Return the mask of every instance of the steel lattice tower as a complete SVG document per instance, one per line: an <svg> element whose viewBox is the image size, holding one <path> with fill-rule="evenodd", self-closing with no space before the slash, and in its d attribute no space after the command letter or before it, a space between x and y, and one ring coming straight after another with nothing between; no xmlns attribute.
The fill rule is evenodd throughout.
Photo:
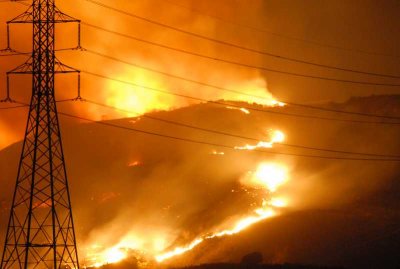
<svg viewBox="0 0 400 269"><path fill-rule="evenodd" d="M32 74L32 93L27 124L16 184L7 231L5 244L0 269L17 268L21 269L46 268L79 268L78 257L70 197L55 98L55 73L61 73L80 72L59 62L55 56L55 23L70 22L80 22L56 9L54 0L33 0L32 4L27 11L7 23L7 31L10 23L31 23L33 27L33 49L32 54L28 61L6 74ZM10 50L8 38L8 49Z"/></svg>

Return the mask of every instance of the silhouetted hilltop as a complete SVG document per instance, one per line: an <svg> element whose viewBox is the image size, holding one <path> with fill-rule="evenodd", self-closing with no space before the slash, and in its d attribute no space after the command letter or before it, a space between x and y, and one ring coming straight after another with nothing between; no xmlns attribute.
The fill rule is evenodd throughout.
<svg viewBox="0 0 400 269"><path fill-rule="evenodd" d="M223 263L218 263L214 264L205 264L193 266L184 267L180 268L170 268L173 269L344 269L344 267L330 267L320 266L306 265L284 264L276 264L272 265L268 264L257 264L253 265L245 264Z"/></svg>
<svg viewBox="0 0 400 269"><path fill-rule="evenodd" d="M352 97L347 101L343 103L328 103L327 106L331 108L341 109L349 111L376 114L392 116L395 115L400 116L400 95L373 95L366 97Z"/></svg>

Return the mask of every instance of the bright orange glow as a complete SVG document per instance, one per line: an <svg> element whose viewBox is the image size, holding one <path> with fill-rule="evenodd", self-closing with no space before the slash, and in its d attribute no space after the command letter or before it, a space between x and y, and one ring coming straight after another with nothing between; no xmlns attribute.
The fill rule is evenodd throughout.
<svg viewBox="0 0 400 269"><path fill-rule="evenodd" d="M242 184L257 189L264 189L266 192L266 198L262 202L260 206L247 214L247 215L223 225L231 228L222 229L209 233L200 236L188 244L183 246L179 246L169 251L164 252L169 241L163 236L158 236L154 235L153 238L145 238L131 234L126 235L120 242L109 248L105 248L98 244L93 246L89 249L86 260L92 266L99 267L106 264L116 263L128 257L130 250L144 250L153 255L156 261L161 262L182 254L191 250L206 240L218 237L230 236L238 233L263 220L276 216L280 214L280 210L288 205L288 199L274 196L280 187L288 181L287 168L281 164L268 162L264 162L259 164L256 170L247 174L241 181Z"/></svg>
<svg viewBox="0 0 400 269"><path fill-rule="evenodd" d="M86 259L89 267L100 267L107 264L116 263L117 263L128 257L128 248L121 247L119 244L110 248L106 248L100 245L95 244L90 247L86 256Z"/></svg>
<svg viewBox="0 0 400 269"><path fill-rule="evenodd" d="M276 130L272 132L272 137L271 141L274 143L281 143L285 141L285 135L282 131Z"/></svg>
<svg viewBox="0 0 400 269"><path fill-rule="evenodd" d="M264 219L272 217L277 214L275 213L273 209L259 208L254 211L257 215L256 216L252 216L246 217L240 220L236 223L232 229L228 230L224 230L222 231L206 237L207 239L229 235L237 234L238 233L252 225Z"/></svg>
<svg viewBox="0 0 400 269"><path fill-rule="evenodd" d="M235 149L240 150L253 150L259 148L272 148L275 143L282 143L285 139L285 135L282 131L276 130L272 131L270 131L270 140L269 142L263 141L258 142L257 144L253 145L246 144L245 146L235 146Z"/></svg>
<svg viewBox="0 0 400 269"><path fill-rule="evenodd" d="M178 247L173 250L169 252L164 253L156 256L155 259L159 262L161 262L174 256L176 256L184 253L192 249L204 241L204 239L200 238L195 240L188 245L183 247Z"/></svg>
<svg viewBox="0 0 400 269"><path fill-rule="evenodd" d="M252 176L251 180L254 184L259 185L271 192L275 192L279 186L283 185L287 180L287 171L285 167L281 165L272 163L262 163L257 170Z"/></svg>
<svg viewBox="0 0 400 269"><path fill-rule="evenodd" d="M143 114L155 110L168 110L175 101L175 97L170 95L162 94L161 93L119 83L120 82L110 81L108 87L110 93L107 97L106 104L112 106L117 107L122 110L132 111L133 113L126 112L128 117L139 116L135 113ZM162 90L166 90L159 77L147 73L144 71L136 70L134 71L127 71L121 79L125 81L127 80L138 85L144 85L148 87Z"/></svg>
<svg viewBox="0 0 400 269"><path fill-rule="evenodd" d="M285 106L285 104L276 100L268 90L266 81L263 78L259 77L254 79L244 80L240 82L236 81L232 84L228 83L225 87L238 92L243 92L246 94L229 93L227 92L223 94L223 99L228 100L232 100L246 102L250 104L254 104L253 103L271 107L281 107Z"/></svg>
<svg viewBox="0 0 400 269"><path fill-rule="evenodd" d="M120 242L109 248L92 249L88 251L87 260L89 265L98 267L110 263L116 263L126 258L129 254L129 250L146 250L147 254L153 256L156 261L161 262L189 251L206 240L218 237L228 236L236 234L265 219L280 215L280 210L288 205L288 200L280 197L273 197L280 187L288 181L288 172L286 167L282 164L267 162L263 162L258 165L257 170L247 173L245 177L240 180L242 184L255 189L262 189L266 191L266 197L260 206L251 212L246 214L240 218L223 224L224 228L211 232L207 232L186 245L177 247L169 251L165 251L169 241L166 234L150 237L134 236L130 234L121 239ZM260 147L265 147L269 148L273 147L274 143L279 143L285 141L285 134L278 130L269 130L270 142L261 141L256 146L235 147L239 149L252 149ZM127 164L133 168L141 164L139 160L135 160ZM210 154L217 155L223 155L226 153L213 150Z"/></svg>
<svg viewBox="0 0 400 269"><path fill-rule="evenodd" d="M273 146L273 142L267 142L261 141L254 145L250 145L246 144L245 146L235 146L235 149L242 150L253 150L259 148L272 148Z"/></svg>
<svg viewBox="0 0 400 269"><path fill-rule="evenodd" d="M0 134L1 132L0 139L0 150L16 142L21 138L15 134L10 127L5 124L0 120Z"/></svg>
<svg viewBox="0 0 400 269"><path fill-rule="evenodd" d="M112 106L119 108L126 116L131 117L157 110L168 110L172 108L185 106L193 103L193 101L183 99L179 97L159 92L157 90L169 92L172 87L168 81L164 81L160 76L141 70L135 70L127 69L115 79L123 81L128 81L133 84L142 85L146 88L137 87L114 81L109 81L107 87L109 93L106 97L106 104ZM256 78L254 79L248 79L241 82L236 82L233 84L228 83L225 87L233 90L233 92L222 91L218 92L212 91L204 91L201 97L207 100L211 100L222 99L232 101L246 102L250 104L256 104L273 107L281 107L285 105L284 103L277 101L267 89L266 83L263 78ZM245 108L226 106L229 109L236 109L246 114L250 114L249 110ZM141 118L131 121L134 123ZM151 90L148 88L156 89L156 91Z"/></svg>
<svg viewBox="0 0 400 269"><path fill-rule="evenodd" d="M272 100L271 102L271 106L273 106L284 107L286 104L282 102L276 100Z"/></svg>
<svg viewBox="0 0 400 269"><path fill-rule="evenodd" d="M106 252L104 256L104 257L107 261L107 263L115 263L119 262L127 257L127 255L124 249L115 247Z"/></svg>
<svg viewBox="0 0 400 269"><path fill-rule="evenodd" d="M154 258L159 262L162 262L175 256L180 255L194 248L205 240L217 237L229 236L241 232L254 224L268 218L276 216L280 213L274 208L282 208L287 206L287 201L282 198L277 198L271 197L269 201L263 200L261 207L254 210L253 214L242 218L234 223L231 228L215 232L210 235L203 236L196 239L186 246L182 247L178 247L170 251L158 255ZM250 180L248 177L244 177L251 181L245 183L255 185L264 189L268 192L272 194L277 191L279 187L286 183L288 179L286 167L280 164L272 163L261 163L257 168L256 172L250 174Z"/></svg>
<svg viewBox="0 0 400 269"><path fill-rule="evenodd" d="M103 243L95 243L86 248L85 262L87 267L100 267L107 264L117 263L129 257L134 252L144 256L153 255L162 251L167 247L167 239L161 231L156 231L155 233L145 237L140 233L135 234L131 231L114 244L109 244L107 241L114 239L112 235L108 236L103 234L96 237ZM104 236L105 240L101 237Z"/></svg>
<svg viewBox="0 0 400 269"><path fill-rule="evenodd" d="M288 205L288 200L284 198L272 198L269 203L270 205L274 207L279 208L287 207Z"/></svg>
<svg viewBox="0 0 400 269"><path fill-rule="evenodd" d="M246 114L250 114L250 111L249 110L245 108L241 108L229 106L226 106L227 109L236 110L238 110Z"/></svg>
<svg viewBox="0 0 400 269"><path fill-rule="evenodd" d="M244 108L240 108L241 111L246 114L250 114L250 111L248 109Z"/></svg>
<svg viewBox="0 0 400 269"><path fill-rule="evenodd" d="M224 152L216 151L218 150L213 150L211 154L216 155L225 155L225 153Z"/></svg>
<svg viewBox="0 0 400 269"><path fill-rule="evenodd" d="M128 164L129 167L133 167L141 165L141 162L136 160L137 161L133 161Z"/></svg>

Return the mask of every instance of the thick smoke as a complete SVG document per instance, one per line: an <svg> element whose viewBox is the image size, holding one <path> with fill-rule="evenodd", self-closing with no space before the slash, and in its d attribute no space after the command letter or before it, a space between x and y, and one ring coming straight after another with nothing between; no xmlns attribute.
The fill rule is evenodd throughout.
<svg viewBox="0 0 400 269"><path fill-rule="evenodd" d="M208 146L192 145L94 125L77 125L63 119L63 133L81 256L84 263L90 264L89 252L100 253L110 247L119 246L135 250L147 258L160 251L189 243L195 238L221 228L227 228L230 220L247 215L264 199L266 194L240 181L250 171L255 171L261 162L278 162L288 166L290 179L278 193L288 201L287 214L299 210L342 208L367 199L368 195L383 189L397 171L395 164L370 165L341 162L266 155L248 152L231 151ZM231 110L209 104L183 108L196 102L128 86L82 74L83 97L141 113L157 110L172 110L154 115L209 128L247 135L268 141L268 129L280 129L286 134L288 143L354 150L364 152L381 152L395 154L398 150L398 131L392 127L374 128L366 125L356 126L345 124L275 116L253 112L249 115L237 110ZM98 31L83 25L83 46L127 61L203 82L270 98L269 88L280 97L303 101L342 100L353 94L370 94L372 90L355 86L352 92L346 85L338 92L336 86L308 82L207 60L151 46ZM252 64L265 64L304 71L316 70L291 64L285 65L258 55L229 48L145 23L81 1L77 9L77 2L58 2L62 10L84 21L152 41L195 52ZM332 63L347 64L349 60L327 54L325 49L298 48L284 41L247 31L161 1L113 1L108 4L191 31L260 49L275 47L287 47L292 54L321 57ZM155 88L208 99L240 100L260 103L259 99L252 99L181 81L98 57L86 52L61 52L59 58L71 66ZM185 2L188 6L253 26L271 19L271 29L280 30L277 21L281 21L285 30L297 20L296 32L307 37L319 36L309 28L310 21L290 10L283 11L272 2L242 0L233 4L229 1L197 1ZM223 137L158 123L147 119L133 119L117 122L124 125L170 135L243 147L244 140ZM0 121L0 149L21 138L27 112L13 112ZM7 208L15 177L17 161L10 166L7 157L18 159L19 146L14 146L2 153L1 166L7 191L0 201ZM97 120L136 115L132 113L119 113L86 104L59 104L60 110L73 111ZM229 248L223 245L214 252L201 253L201 259L189 259L184 262L234 260L238 257L228 257ZM76 80L62 77L57 80L59 98L75 97ZM57 32L59 48L74 46L76 29L70 25ZM31 88L29 79L13 82L17 87L13 97L26 101ZM25 39L18 25L13 42L22 50L27 50ZM21 62L22 58L2 62L1 71L9 69ZM276 145L274 150L297 154L303 152ZM275 261L284 262L292 258L290 252L283 255ZM349 105L349 110L365 111L369 104L356 107ZM8 10L0 10L1 19L10 16ZM305 113L292 107L283 109L295 113ZM378 107L370 113L381 113L384 108ZM313 8L305 8L304 14L313 13ZM365 58L359 56L356 63L364 63ZM9 212L1 211L1 218L4 226L4 216ZM397 112L393 110L383 111L389 114ZM214 156L214 151L226 153ZM278 15L271 14L274 7ZM385 66L390 72L392 64Z"/></svg>

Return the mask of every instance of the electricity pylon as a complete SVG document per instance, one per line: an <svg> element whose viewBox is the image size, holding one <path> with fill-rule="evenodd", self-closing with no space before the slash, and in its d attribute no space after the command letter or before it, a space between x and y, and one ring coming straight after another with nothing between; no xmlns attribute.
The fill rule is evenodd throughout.
<svg viewBox="0 0 400 269"><path fill-rule="evenodd" d="M54 88L55 84L55 74L62 73L80 72L59 62L55 56L55 27L56 23L75 22L79 25L80 21L68 16L55 7L55 0L33 0L27 11L7 23L7 29L9 34L9 25L15 23L31 23L33 27L33 48L31 56L24 64L7 73L7 81L9 83L8 75L17 74L32 74L32 93L27 124L16 184L1 262L0 269L69 268L79 268L78 257L70 197L57 112ZM7 49L10 50L10 39L8 34ZM10 100L9 91L7 82L7 98Z"/></svg>

